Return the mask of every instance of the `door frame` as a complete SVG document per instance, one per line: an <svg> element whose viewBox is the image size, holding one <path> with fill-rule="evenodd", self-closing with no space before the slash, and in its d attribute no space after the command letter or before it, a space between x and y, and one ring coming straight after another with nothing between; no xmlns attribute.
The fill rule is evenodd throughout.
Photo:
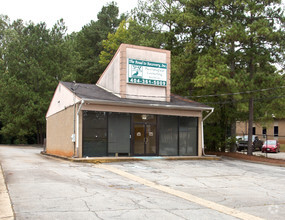
<svg viewBox="0 0 285 220"><path fill-rule="evenodd" d="M157 156L158 154L158 148L159 142L158 144L159 137L158 120L157 122L158 118L157 115L154 115L156 119L156 123L148 122L134 122L134 116L132 113L131 120L131 155L134 156ZM146 143L144 140L144 153L142 154L136 154L134 153L135 141L135 124L143 124L144 126L144 136L146 136L146 125L155 125L156 134L155 137L155 145L156 153L154 154L146 154Z"/></svg>

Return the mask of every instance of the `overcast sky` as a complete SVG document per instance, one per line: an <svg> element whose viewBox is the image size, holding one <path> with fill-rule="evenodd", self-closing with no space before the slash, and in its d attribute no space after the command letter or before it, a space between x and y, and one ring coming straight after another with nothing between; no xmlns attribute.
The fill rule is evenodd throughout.
<svg viewBox="0 0 285 220"><path fill-rule="evenodd" d="M60 18L63 18L68 29L68 33L75 31L80 31L83 26L87 24L92 20L97 20L97 14L103 6L112 1L113 0L0 0L0 14L4 15L8 15L11 21L15 20L19 18L26 22L31 21L38 23L42 21L46 23L50 29ZM137 6L137 0L116 0L119 7L119 13L123 13L129 11L133 8ZM282 0L284 6L285 0Z"/></svg>
<svg viewBox="0 0 285 220"><path fill-rule="evenodd" d="M0 0L0 14L8 16L12 21L20 18L26 22L31 21L38 23L42 21L46 23L50 29L60 18L63 18L68 29L68 33L75 31L80 31L83 26L87 24L92 20L97 20L97 14L103 6L112 1L113 0L50 0L46 1L40 0ZM129 11L133 8L137 6L137 0L114 0L118 5L119 9L119 13L123 13Z"/></svg>

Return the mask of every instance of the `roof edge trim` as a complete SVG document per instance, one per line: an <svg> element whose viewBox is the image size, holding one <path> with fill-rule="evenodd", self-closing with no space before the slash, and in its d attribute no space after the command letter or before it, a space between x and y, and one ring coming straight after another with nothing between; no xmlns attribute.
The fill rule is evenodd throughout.
<svg viewBox="0 0 285 220"><path fill-rule="evenodd" d="M187 106L171 105L152 104L131 103L129 102L119 102L106 100L88 99L83 99L85 102L86 103L102 104L113 105L119 105L130 106L145 107L164 108L173 109L192 110L209 111L211 111L215 108L207 107L191 107Z"/></svg>

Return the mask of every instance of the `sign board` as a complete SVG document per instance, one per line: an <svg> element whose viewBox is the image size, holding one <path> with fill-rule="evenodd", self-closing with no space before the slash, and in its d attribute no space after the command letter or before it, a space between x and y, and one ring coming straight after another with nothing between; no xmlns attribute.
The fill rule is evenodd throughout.
<svg viewBox="0 0 285 220"><path fill-rule="evenodd" d="M128 58L127 63L128 61L128 73L127 82L130 83L148 85L162 86L166 86L167 84L167 65L166 63L162 63L147 61L139 60Z"/></svg>

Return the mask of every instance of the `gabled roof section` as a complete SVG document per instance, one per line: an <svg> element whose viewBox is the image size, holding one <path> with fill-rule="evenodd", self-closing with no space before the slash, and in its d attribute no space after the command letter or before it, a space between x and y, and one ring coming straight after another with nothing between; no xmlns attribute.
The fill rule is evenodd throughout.
<svg viewBox="0 0 285 220"><path fill-rule="evenodd" d="M142 106L143 105L148 105L164 107L181 108L200 110L210 110L213 108L208 106L183 97L177 95L171 94L170 98L170 102L164 101L165 102L159 101L146 100L138 99L133 99L121 98L114 94L103 89L96 85L88 84L76 83L74 92L78 98L87 101L85 102L90 102L94 103L98 102L103 101L116 104L126 104L135 106L138 105ZM63 85L71 91L73 91L74 87L74 83L68 82L61 82L62 86Z"/></svg>
<svg viewBox="0 0 285 220"><path fill-rule="evenodd" d="M69 87L68 88L63 84L65 83L60 82L57 87L56 89L53 97L46 115L46 118L61 111L70 106L71 106L80 101L80 98L74 94L72 90L74 87L74 83L69 83Z"/></svg>
<svg viewBox="0 0 285 220"><path fill-rule="evenodd" d="M61 82L61 84L65 86L67 88L72 92L74 92L78 98L83 99L93 99L106 100L119 101L120 99L119 97L112 93L107 91L108 90L103 89L98 86L94 84L89 84L75 83L75 84L71 82Z"/></svg>

